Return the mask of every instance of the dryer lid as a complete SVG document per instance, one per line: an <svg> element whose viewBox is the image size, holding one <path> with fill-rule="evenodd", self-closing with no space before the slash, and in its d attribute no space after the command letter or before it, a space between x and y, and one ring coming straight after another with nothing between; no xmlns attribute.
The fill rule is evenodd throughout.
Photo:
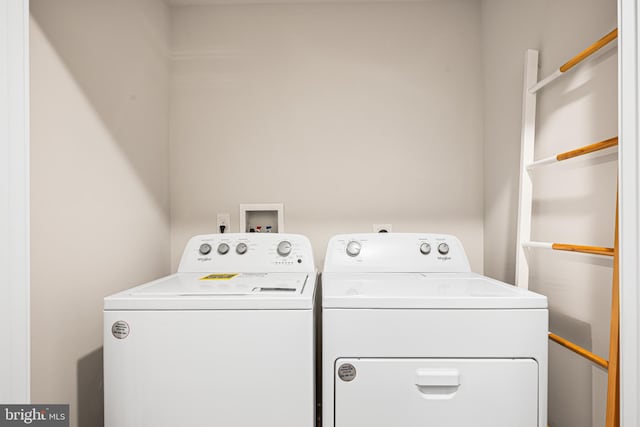
<svg viewBox="0 0 640 427"><path fill-rule="evenodd" d="M105 298L104 305L105 310L170 310L193 309L311 309L315 283L315 274L299 273L178 273L122 292Z"/></svg>
<svg viewBox="0 0 640 427"><path fill-rule="evenodd" d="M473 273L324 273L322 277L323 289L323 308L350 308L449 309L547 309L547 297Z"/></svg>

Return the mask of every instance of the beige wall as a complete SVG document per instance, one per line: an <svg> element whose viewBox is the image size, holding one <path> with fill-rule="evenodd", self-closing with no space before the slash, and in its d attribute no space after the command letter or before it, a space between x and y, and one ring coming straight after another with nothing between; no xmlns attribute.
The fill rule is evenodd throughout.
<svg viewBox="0 0 640 427"><path fill-rule="evenodd" d="M524 51L528 48L540 49L540 77L546 76L569 58L616 26L616 2L612 0L572 0L535 2L526 0L484 0L482 13L485 98L485 189L485 274L510 282L514 281L523 63ZM533 173L534 191L533 240L613 246L616 175L615 155L595 160L575 160L565 165L548 166ZM617 135L617 54L611 52L595 60L546 88L538 98L536 158L541 158ZM551 330L608 358L608 332L612 271L610 259L533 250L530 257L531 288L550 297ZM554 344L550 344L549 424L566 427L604 426L606 378L604 372Z"/></svg>
<svg viewBox="0 0 640 427"><path fill-rule="evenodd" d="M237 232L239 203L284 202L286 231L307 234L313 243L317 265L321 268L327 241L332 234L348 232L370 232L374 223L392 223L394 231L427 231L457 234L466 246L474 271L483 271L482 107L479 2L462 0L419 3L372 3L278 4L172 8L171 151L172 267L176 266L187 239L194 234L215 231L217 212L232 214L232 230Z"/></svg>
<svg viewBox="0 0 640 427"><path fill-rule="evenodd" d="M416 3L329 3L250 5L171 8L156 0L32 0L32 289L33 401L70 403L82 426L101 425L101 301L105 295L175 270L186 240L193 234L215 231L216 213L227 212L233 217L231 231L237 231L239 203L285 202L285 230L310 236L321 269L327 239L334 233L371 231L372 223L392 223L394 231L432 231L458 234L467 248L473 269L512 283L514 276L523 55L526 48L541 48L542 75L615 26L615 0L459 0ZM615 165L608 159L595 162L576 161L568 167L551 167L534 176L536 187L534 239L612 245ZM609 54L548 89L540 99L537 158L616 134L616 57ZM550 296L553 329L606 356L611 263L594 258L533 252L532 288ZM604 374L551 345L550 424L562 426L602 426Z"/></svg>
<svg viewBox="0 0 640 427"><path fill-rule="evenodd" d="M166 8L154 1L32 0L31 57L31 120L32 196L31 200L32 266L32 401L38 403L71 403L71 426L102 426L102 298L108 294L169 273L168 138L168 66L166 52L168 21Z"/></svg>

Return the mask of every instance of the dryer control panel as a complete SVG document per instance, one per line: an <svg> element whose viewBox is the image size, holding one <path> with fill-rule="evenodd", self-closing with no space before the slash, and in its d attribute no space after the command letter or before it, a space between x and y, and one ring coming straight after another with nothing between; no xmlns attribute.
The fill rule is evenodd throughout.
<svg viewBox="0 0 640 427"><path fill-rule="evenodd" d="M334 236L329 242L325 260L324 272L471 272L469 262L463 247L459 239L451 235L419 233L368 233L364 234L348 234Z"/></svg>
<svg viewBox="0 0 640 427"><path fill-rule="evenodd" d="M191 238L185 249L178 269L178 273L197 272L208 272L212 271L223 272L315 272L311 243L305 236L293 234L267 233L227 233L222 234L199 235Z"/></svg>

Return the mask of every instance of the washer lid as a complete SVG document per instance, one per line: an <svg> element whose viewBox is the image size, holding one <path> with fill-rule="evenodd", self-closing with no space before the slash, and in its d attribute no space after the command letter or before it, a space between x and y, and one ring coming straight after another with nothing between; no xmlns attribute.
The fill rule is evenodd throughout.
<svg viewBox="0 0 640 427"><path fill-rule="evenodd" d="M547 308L547 297L522 289L473 273L324 273L322 277L323 289L323 308L396 308L419 309L532 309Z"/></svg>
<svg viewBox="0 0 640 427"><path fill-rule="evenodd" d="M226 309L311 309L315 284L315 274L299 273L178 273L122 292L105 298L104 303L104 310L137 310Z"/></svg>

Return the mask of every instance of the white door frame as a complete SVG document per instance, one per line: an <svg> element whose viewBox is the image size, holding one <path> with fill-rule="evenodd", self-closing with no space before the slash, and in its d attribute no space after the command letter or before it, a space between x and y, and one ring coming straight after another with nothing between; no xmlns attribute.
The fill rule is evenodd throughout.
<svg viewBox="0 0 640 427"><path fill-rule="evenodd" d="M29 265L29 39L29 0L0 0L0 338L0 403L29 403L30 397Z"/></svg>
<svg viewBox="0 0 640 427"><path fill-rule="evenodd" d="M29 0L3 0L0 4L0 172L3 176L0 180L0 336L5 337L0 349L0 403L29 402L30 362L29 305L29 58ZM621 334L621 421L623 427L640 427L640 292L638 288L640 281L640 152L638 145L640 115L638 82L640 35L639 31L640 13L636 0L618 0L619 28L620 32L619 47L620 98L619 102L620 168L620 222Z"/></svg>
<svg viewBox="0 0 640 427"><path fill-rule="evenodd" d="M638 74L638 62L640 10L637 5L637 0L618 0L618 17L620 37L619 42L619 123L620 146L619 150L620 232L621 336L621 426L626 427L640 427L639 399L640 393L640 294L638 287L640 280L640 206L640 151L638 147L638 125L640 121Z"/></svg>

